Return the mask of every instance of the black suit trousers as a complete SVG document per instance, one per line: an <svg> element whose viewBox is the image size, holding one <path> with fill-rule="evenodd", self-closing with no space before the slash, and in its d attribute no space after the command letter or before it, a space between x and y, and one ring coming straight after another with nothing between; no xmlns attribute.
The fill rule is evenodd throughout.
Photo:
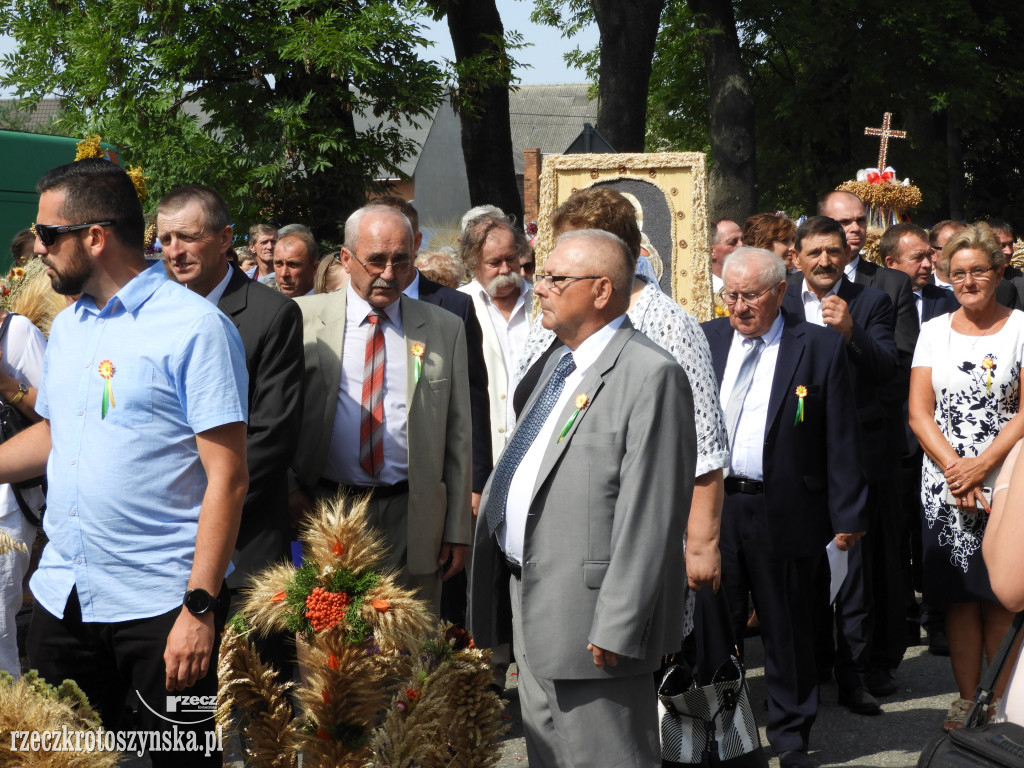
<svg viewBox="0 0 1024 768"><path fill-rule="evenodd" d="M722 587L725 591L736 638L742 638L747 620L747 594L751 593L760 622L765 656L765 670L768 704L767 738L775 752L808 749L809 732L817 715L819 694L813 649L811 607L813 602L815 566L824 555L793 558L778 557L773 551L763 495L748 495L736 493L725 496L720 547L722 558Z"/></svg>

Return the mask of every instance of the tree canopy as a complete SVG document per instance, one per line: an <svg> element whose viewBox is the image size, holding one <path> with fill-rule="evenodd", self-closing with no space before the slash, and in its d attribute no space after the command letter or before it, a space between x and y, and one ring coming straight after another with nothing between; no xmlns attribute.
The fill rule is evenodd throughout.
<svg viewBox="0 0 1024 768"><path fill-rule="evenodd" d="M922 189L924 202L913 218L928 222L947 217L999 215L1024 223L1024 202L1012 192L1024 154L1024 139L1018 126L1024 114L1024 69L1014 51L1013 41L1024 29L1024 6L992 0L910 0L897 4L876 0L794 0L783 5L771 0L733 0L742 58L752 82L757 153L757 195L760 208L808 212L821 194L853 176L858 169L875 165L878 139L864 135L864 127L879 125L883 112L893 112L894 127L908 130L908 140L890 143L890 162L900 178L909 177ZM651 82L651 115L647 142L674 149L700 149L711 145L706 114L710 96L699 45L703 29L684 0L670 0L662 21Z"/></svg>
<svg viewBox="0 0 1024 768"><path fill-rule="evenodd" d="M398 166L415 148L395 127L395 121L427 119L444 93L444 73L418 53L423 5L415 0L79 0L7 0L0 5L0 30L18 40L19 51L6 57L0 82L31 102L52 94L62 99L63 112L58 128L71 135L99 133L120 146L127 161L145 167L154 200L179 183L206 183L218 189L230 202L238 226L265 219L314 225L322 237L336 237L335 225L363 201L368 184L375 178L399 176ZM357 132L356 115L367 120Z"/></svg>

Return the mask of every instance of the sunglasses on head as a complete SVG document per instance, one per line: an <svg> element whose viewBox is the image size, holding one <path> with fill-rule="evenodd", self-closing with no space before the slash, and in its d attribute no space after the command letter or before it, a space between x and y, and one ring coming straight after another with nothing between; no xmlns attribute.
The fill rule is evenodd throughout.
<svg viewBox="0 0 1024 768"><path fill-rule="evenodd" d="M111 226L116 224L116 220L104 220L106 221L91 222L73 225L47 225L35 223L30 229L35 236L39 238L40 242L45 246L52 246L60 235L81 230L87 229L93 226Z"/></svg>

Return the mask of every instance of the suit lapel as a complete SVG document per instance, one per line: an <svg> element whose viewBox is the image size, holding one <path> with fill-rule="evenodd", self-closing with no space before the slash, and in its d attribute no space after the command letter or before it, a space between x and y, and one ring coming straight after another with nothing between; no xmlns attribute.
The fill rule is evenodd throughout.
<svg viewBox="0 0 1024 768"><path fill-rule="evenodd" d="M232 265L228 265L232 273L224 293L218 303L218 307L226 316L233 317L246 309L247 302L247 287L252 281L243 273Z"/></svg>
<svg viewBox="0 0 1024 768"><path fill-rule="evenodd" d="M346 291L342 290L330 295L332 299L325 304L318 315L321 325L316 329L317 351L320 362L320 369L326 392L336 392L339 386L341 371L341 361L343 353L346 310Z"/></svg>
<svg viewBox="0 0 1024 768"><path fill-rule="evenodd" d="M720 392L722 382L734 331L727 321L723 323L715 323L712 336L708 338L716 381Z"/></svg>
<svg viewBox="0 0 1024 768"><path fill-rule="evenodd" d="M803 330L799 326L799 321L787 315L784 319L784 325L782 333L769 402L765 428L767 434L778 415L788 395L796 389L793 385L793 372L795 372L804 352Z"/></svg>
<svg viewBox="0 0 1024 768"><path fill-rule="evenodd" d="M866 260L861 255L855 274L855 283L863 285L873 286L874 282L874 274L878 271L879 267L875 264Z"/></svg>
<svg viewBox="0 0 1024 768"><path fill-rule="evenodd" d="M421 369L425 369L428 360L427 335L427 322L415 301L403 295L400 300L400 305L406 353L406 397L407 419L411 417L416 390L419 385L415 373L416 368L413 351L415 345L422 345Z"/></svg>
<svg viewBox="0 0 1024 768"><path fill-rule="evenodd" d="M555 423L558 430L556 434L539 434L537 438L549 441L541 462L531 499L531 506L537 493L555 467L588 413L591 405L597 398L604 382L604 376L614 365L625 344L635 331L627 319L621 328L616 332L598 358L569 398ZM575 401L578 395L587 395L588 405L577 416L571 427L562 440L557 439L564 425L567 424L576 410ZM543 386L538 386L534 393L542 391L550 375L544 378Z"/></svg>

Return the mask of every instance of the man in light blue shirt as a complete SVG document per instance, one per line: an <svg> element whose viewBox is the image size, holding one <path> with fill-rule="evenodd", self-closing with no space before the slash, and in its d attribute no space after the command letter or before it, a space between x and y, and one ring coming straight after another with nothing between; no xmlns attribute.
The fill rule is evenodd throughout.
<svg viewBox="0 0 1024 768"><path fill-rule="evenodd" d="M224 580L238 529L241 506L248 482L245 453L248 382L241 339L230 321L205 299L168 280L161 264L148 265L142 254L142 209L125 172L105 160L85 160L55 169L41 179L35 247L57 292L82 297L54 322L36 409L44 420L0 448L0 475L6 483L46 471L49 480L48 511L43 524L49 540L30 586L37 602L28 641L30 661L47 680L75 679L98 710L107 729L116 730L127 692L136 691L140 719L147 730L197 731L200 751L213 734L212 711L188 712L170 692L199 697L201 710L216 696L216 674L209 674L226 611ZM152 752L153 765L219 765L219 754Z"/></svg>

